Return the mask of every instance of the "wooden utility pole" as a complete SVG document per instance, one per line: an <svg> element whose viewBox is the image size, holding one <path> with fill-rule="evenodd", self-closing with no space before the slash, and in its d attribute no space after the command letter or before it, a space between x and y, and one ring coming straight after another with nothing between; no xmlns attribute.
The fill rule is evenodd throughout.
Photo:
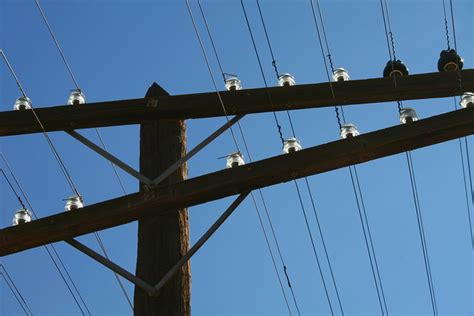
<svg viewBox="0 0 474 316"><path fill-rule="evenodd" d="M317 174L474 134L474 107L468 104L465 109L449 112L407 124L399 125L312 147L287 155L281 155L250 163L244 166L217 171L187 180L187 166L181 163L203 148L230 126L228 122L186 154L186 142L185 119L223 116L221 105L214 92L172 96L156 84L152 84L145 98L104 102L82 106L62 106L37 109L35 113L43 120L41 128L29 111L14 111L0 112L0 136L56 131L64 131L85 145L141 181L140 192L90 205L72 212L62 212L21 225L0 229L0 257L62 240L135 284L135 315L190 315L190 266L187 260L198 250L240 203L250 191L303 177ZM474 90L474 68L461 71L462 88L459 84L459 74L446 72L414 75L397 78L396 88L391 78L380 78L332 83L336 98L332 94L328 83L312 84L285 88L251 89L221 93L228 115L237 115L230 122L252 113L344 105L458 96L465 92ZM131 222L139 220L136 276L74 239L79 236ZM124 125L141 123L140 158L140 172L135 170L81 135L76 130L86 128ZM189 252L189 233L187 208L236 194L240 195ZM268 93L272 96L273 104L268 103Z"/></svg>
<svg viewBox="0 0 474 316"><path fill-rule="evenodd" d="M138 248L136 268L136 276L151 284L156 284L168 271L187 251L189 247L188 209L186 208L170 212L164 215L147 218L139 221L138 232ZM159 175L177 160L186 154L186 128L184 120L172 120L160 119L141 124L140 137L140 173L153 179ZM158 297L151 297L140 288L135 287L134 306L135 315L190 315L190 265L189 260L163 289ZM185 163L162 183L167 184L179 182L187 179L187 166ZM166 91L155 83L148 90L146 97L150 98L168 95ZM141 192L148 190L142 183L140 187Z"/></svg>

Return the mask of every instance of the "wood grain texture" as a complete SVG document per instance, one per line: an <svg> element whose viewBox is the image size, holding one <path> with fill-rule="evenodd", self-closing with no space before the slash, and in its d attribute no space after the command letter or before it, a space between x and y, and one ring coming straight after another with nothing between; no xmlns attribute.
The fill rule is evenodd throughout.
<svg viewBox="0 0 474 316"><path fill-rule="evenodd" d="M189 233L188 212L187 208L178 208L162 216L151 216L139 220L138 227L138 241L136 271L136 276L149 284L157 284L166 273L187 253L189 246ZM140 172L150 178L155 178L186 153L186 127L183 120L157 120L141 124L140 134ZM159 297L151 297L139 287L135 286L134 305L134 315L190 315L190 263L188 260L166 285L162 288ZM162 182L165 184L171 184L181 182L187 178L187 164L185 163ZM167 94L159 85L153 84L148 91L147 97L159 97ZM149 189L142 184L139 192L145 192ZM150 205L150 212L155 208Z"/></svg>
<svg viewBox="0 0 474 316"><path fill-rule="evenodd" d="M238 91L222 91L221 95L229 115L245 114L324 107L339 105L363 104L405 100L439 98L459 95L465 91L474 91L474 69L468 69L461 72L464 91L460 91L457 73L448 72L420 74L397 78L397 89L392 78L381 78L332 83L336 99L332 98L330 85L326 83L298 85L291 87L273 87L268 89L246 89ZM35 109L47 131L52 131L135 124L158 119L185 119L223 116L223 110L215 92L150 98L94 103L77 106L64 106L41 108ZM25 111L0 112L0 136L36 133L41 131L31 112ZM272 105L269 101L268 93L271 97Z"/></svg>
<svg viewBox="0 0 474 316"><path fill-rule="evenodd" d="M163 215L175 210L237 194L247 191L333 170L351 165L368 161L470 135L474 134L474 108L468 108L428 118L406 125L400 125L361 135L351 139L339 140L286 155L282 155L252 163L236 168L222 170L173 184L163 184L153 190L138 193L92 205L74 212L62 213L37 220L27 224L0 230L0 256L2 256L57 241L62 240L152 216Z"/></svg>

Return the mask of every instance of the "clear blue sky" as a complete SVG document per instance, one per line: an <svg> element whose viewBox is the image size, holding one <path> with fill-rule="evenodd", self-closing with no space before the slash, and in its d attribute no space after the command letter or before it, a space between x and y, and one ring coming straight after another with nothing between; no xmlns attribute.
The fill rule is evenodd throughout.
<svg viewBox="0 0 474 316"><path fill-rule="evenodd" d="M51 1L43 0L43 6L89 102L142 97L154 80L172 94L214 91L184 1ZM248 198L192 260L192 310L194 315L283 315L287 313L254 208ZM439 315L473 315L472 256L458 144L457 140L413 152ZM359 165L359 173L390 315L431 315L431 308L405 157L401 154ZM348 170L342 169L309 178L346 315L380 315ZM32 0L0 0L0 47L4 48L36 108L64 104L73 85ZM353 79L380 77L388 57L379 1L321 0L335 66L348 68ZM307 315L328 315L329 311L294 187L292 182L263 189L302 314ZM326 77L308 1L262 1L261 5L280 71L293 73L298 83L324 82ZM398 57L408 65L411 73L435 72L440 50L446 48L441 0L391 0L389 4ZM1 138L0 147L16 171L38 214L44 216L61 212L70 190L41 134ZM1 258L36 315L80 315L79 311L43 249L39 248ZM239 1L202 1L225 71L238 74L246 88L262 87L263 83ZM57 247L93 315L129 315L130 311L110 271L62 242ZM121 192L110 166L106 161L63 133L50 133L87 205L119 196ZM305 148L339 138L333 108L292 112L296 132ZM254 160L281 154L281 146L271 114L248 115L242 123ZM101 232L112 259L130 271L135 271L136 245L136 222ZM346 118L358 125L362 133L398 124L396 103L351 106L346 109ZM473 68L474 4L471 0L454 0L458 47L467 68ZM138 167L138 126L102 128L102 134L111 152L133 166ZM216 159L234 150L229 134L224 134L189 162L190 177L221 169L226 161ZM190 211L192 243L196 240L231 202L229 198L194 207ZM276 84L255 1L245 1L269 85ZM190 149L224 122L223 118L188 121L188 140ZM5 66L0 64L0 111L8 111L20 94ZM437 99L404 103L415 108L421 118L453 110L453 99ZM20 206L6 184L1 182L0 227L10 226L13 213ZM3 281L0 281L0 315L23 315L21 310ZM216 78L221 78L199 17L198 25L203 35ZM128 193L138 191L138 182L122 173ZM284 136L291 136L286 117L280 114ZM99 248L91 235L79 238L94 249ZM312 212L307 192L302 190L307 211ZM313 234L317 235L314 217L309 215ZM324 275L329 278L327 266L322 258ZM97 140L92 130L82 132ZM129 294L133 294L132 286L125 281ZM197 5L192 0L194 13L198 17ZM315 240L321 254L320 239Z"/></svg>

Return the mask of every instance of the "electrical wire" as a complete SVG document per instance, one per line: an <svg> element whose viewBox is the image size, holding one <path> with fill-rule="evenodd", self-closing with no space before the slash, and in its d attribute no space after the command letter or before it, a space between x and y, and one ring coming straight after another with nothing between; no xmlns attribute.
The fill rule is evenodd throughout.
<svg viewBox="0 0 474 316"><path fill-rule="evenodd" d="M445 32L447 43L447 49L450 50L450 41L449 32L448 21L447 17L446 4L445 0L442 0L443 7L444 21Z"/></svg>
<svg viewBox="0 0 474 316"><path fill-rule="evenodd" d="M314 241L302 199L300 190L297 182L295 179L294 182L297 192L304 219L305 219L306 227L316 261L317 267L320 274L326 296L332 315L334 315L334 312L325 279L323 275L318 254L316 250ZM278 121L273 105L271 96L268 90L268 86L258 51L256 46L255 41L243 0L241 4L248 29L259 66L262 77L267 91L267 95L272 108L272 110L282 143L284 146L284 139L282 138L281 127ZM271 45L264 21L260 5L257 0L257 3L261 19L264 28L267 41L272 58L272 63L278 80L279 78L279 74ZM289 111L286 111L293 134L294 136L296 134L292 120ZM336 285L336 291L339 303L340 303L339 293ZM309 185L305 177L308 191L310 191ZM343 314L342 304L340 305L341 310ZM323 232L319 231L321 238ZM314 201L312 201L312 205L315 206ZM312 195L310 192L310 196L312 199ZM324 242L324 238L322 238L323 244ZM331 267L331 274L333 275ZM312 210L316 213L315 209Z"/></svg>
<svg viewBox="0 0 474 316"><path fill-rule="evenodd" d="M321 238L326 260L328 265L332 280L333 286L334 286L338 302L342 315L344 315L344 311L342 305L337 284L329 257L324 237L322 231L320 223L311 188L307 177L304 177L305 184L309 195L313 211L315 217L320 238ZM277 81L280 76L277 66L277 63L265 22L259 0L256 0L258 10L261 22L263 27L266 40L272 59L272 65L275 71ZM296 181L294 181L298 196L300 199L300 204L302 209L308 232L311 237L311 240L314 252L316 252L305 209L301 199L301 195L299 187ZM286 112L293 135L293 137L296 137L295 129L294 126L290 111L287 110ZM318 257L316 256L321 277L324 284L325 282L321 270ZM331 312L334 313L331 302L329 303ZM325 285L325 291L329 301L329 296Z"/></svg>
<svg viewBox="0 0 474 316"><path fill-rule="evenodd" d="M266 90L267 97L270 103L273 115L279 136L282 144L283 144L285 140L284 140L282 132L282 128L278 119L276 112L274 111L274 107L272 99L270 93L268 89L268 86L261 61L256 44L250 24L243 0L240 1L244 15L246 23L252 43L254 51L255 52L259 67Z"/></svg>
<svg viewBox="0 0 474 316"><path fill-rule="evenodd" d="M45 129L41 121L37 115L31 103L30 105L32 113L34 114L35 118L39 125L42 130L42 132L46 139L66 179L74 195L81 196L69 173L60 156L51 139ZM24 97L27 98L26 93L19 80L14 70L6 56L3 50L0 51L6 63L18 86ZM115 275L123 292L126 297L127 301L132 309L133 311L133 305L131 305L131 301L128 294L125 290L121 280L114 271ZM95 234L95 236L99 244L101 244L100 235Z"/></svg>
<svg viewBox="0 0 474 316"><path fill-rule="evenodd" d="M212 76L212 71L207 54L206 52L200 35L193 15L191 10L190 5L188 0L185 0L186 5L191 18L195 33L199 42L200 47L207 66L208 70L211 75L212 82L222 108L224 115L226 119L227 123L229 123L229 120L227 112L219 90L218 90L216 81L213 75ZM232 127L229 128L233 140L238 152L240 152L240 149L237 141Z"/></svg>
<svg viewBox="0 0 474 316"><path fill-rule="evenodd" d="M418 193L414 168L411 153L410 151L406 151L406 158L409 170L410 178L415 207L417 218L418 229L422 246L423 253L423 257L426 269L426 273L429 285L430 296L431 298L433 311L434 315L438 315L436 299L434 288L432 275L427 246L425 234L420 203Z"/></svg>
<svg viewBox="0 0 474 316"><path fill-rule="evenodd" d="M88 315L91 315L90 311L75 283L55 247L53 244L43 246L52 262L59 274L62 280L68 289L69 292L73 298L82 315L86 315L83 309L76 296L77 295L87 311ZM17 187L20 191L26 202L32 215L33 219L37 218L36 212L35 212L25 191L24 191L4 154L0 152L0 155L2 159ZM0 169L9 185L19 202L22 207L26 208L19 194L13 187L10 181L2 169ZM60 264L66 275L64 275L59 266ZM53 256L52 252L54 253L56 257ZM68 278L69 282L65 279ZM72 284L73 290L71 287Z"/></svg>
<svg viewBox="0 0 474 316"><path fill-rule="evenodd" d="M70 76L76 87L76 89L80 90L80 88L76 79L66 58L61 46L54 33L52 28L49 23L47 18L39 2L39 0L35 0L36 5L42 17L44 22L47 27L50 34L53 39L56 46L65 65Z"/></svg>
<svg viewBox="0 0 474 316"><path fill-rule="evenodd" d="M51 36L61 57L64 64L77 90L81 90L68 61L56 36L55 35L53 30L39 1L40 0L35 0L36 5ZM128 304L133 312L133 305L129 296L120 278L117 273L113 272L120 288L123 293ZM102 251L107 259L109 259L105 246L99 233L94 231L94 235ZM124 195L126 195L126 191L123 183L120 177L116 167L111 161L110 163L112 168ZM103 149L107 152L107 148L98 128L94 128ZM76 189L76 194L79 195L77 191Z"/></svg>
<svg viewBox="0 0 474 316"><path fill-rule="evenodd" d="M472 225L471 212L471 208L474 203L474 194L472 182L472 174L471 170L469 148L467 140L467 137L463 137L465 148L466 153L467 171L466 166L464 159L463 146L461 138L459 140L459 145L461 160L461 164L463 175L463 182L465 190L466 202L467 211L470 235L471 243L471 247L474 248L474 238ZM450 48L450 43L448 21L447 13L446 8L446 1L444 0L442 1L443 7L444 21L446 38L448 46L448 51ZM457 44L455 28L454 12L453 7L452 1L450 1L450 9L452 24L454 44L457 53ZM463 91L462 77L461 77L459 64L458 67L458 72L459 90ZM458 109L457 102L457 98L453 96L454 108L456 110ZM469 201L469 190L471 194L471 207ZM469 178L469 189L468 187L468 183L465 178Z"/></svg>
<svg viewBox="0 0 474 316"><path fill-rule="evenodd" d="M349 170L352 184L360 219L365 241L375 285L378 299L382 315L387 314L388 316L388 310L379 269L369 225L364 201L356 166L349 166ZM311 9L318 39L324 62L325 69L333 98L335 99L334 89L330 77L328 69L328 63L324 55L328 58L330 69L334 73L334 67L324 24L323 16L319 0L317 0L317 8L320 19L321 27L321 31L318 23L313 0L310 0ZM339 110L340 109L344 123L346 122L343 108L335 105L335 112L339 130L342 126ZM326 49L326 53L325 51L323 43L323 38Z"/></svg>
<svg viewBox="0 0 474 316"><path fill-rule="evenodd" d="M418 229L422 248L424 262L430 294L431 305L434 315L438 314L436 299L429 257L426 239L422 217L421 205L419 200L414 167L410 150L406 152L406 157L414 203L415 210L417 218ZM381 7L384 23L384 27L387 38L390 36L391 46L387 43L390 57L393 55L393 59L396 60L395 43L393 33L391 27L390 17L387 0L380 0ZM399 114L401 113L403 106L401 101L397 100ZM396 80L396 76L392 76L394 80L395 89L397 87ZM449 45L449 37L447 40ZM389 33L387 35L387 29ZM392 63L392 69L394 67Z"/></svg>
<svg viewBox="0 0 474 316"><path fill-rule="evenodd" d="M268 209L262 190L259 189L258 191L263 204L266 215L277 249L278 254L282 265L287 282L288 287L289 287L298 315L300 315L300 311L287 269L279 244ZM282 283L281 279L275 260L260 212L253 193L251 193L252 198L256 212L258 216L260 225L266 241L268 250L271 256L274 268L277 275L280 286L285 302L287 308L290 315L292 314ZM201 15L205 24L206 30L212 46L218 65L224 81L226 80L226 74L223 69L216 46L214 41L200 0L197 1ZM204 47L200 38L198 30L188 0L185 1L197 36L200 41L203 54L206 56ZM252 157L250 153L248 145L240 122L237 122L240 133L243 141L247 156L248 156L250 161L252 161ZM206 63L207 63L210 76L213 78L213 82L215 82L207 57L205 59ZM217 87L215 86L217 94L218 92Z"/></svg>
<svg viewBox="0 0 474 316"><path fill-rule="evenodd" d="M60 168L64 175L74 195L80 195L75 186L73 181L53 143L45 129L44 126L37 115L35 110L32 104L30 104L31 108L31 112L32 112L41 129L44 136L49 146L52 151L54 156L60 167ZM5 53L1 48L0 53L2 56L19 89L21 92L23 97L28 98L28 97L16 74Z"/></svg>
<svg viewBox="0 0 474 316"><path fill-rule="evenodd" d="M0 267L2 268L4 272L0 271L0 273L5 281L5 282L9 288L26 315L33 315L28 303L26 301L8 272L5 267L2 263L0 263Z"/></svg>

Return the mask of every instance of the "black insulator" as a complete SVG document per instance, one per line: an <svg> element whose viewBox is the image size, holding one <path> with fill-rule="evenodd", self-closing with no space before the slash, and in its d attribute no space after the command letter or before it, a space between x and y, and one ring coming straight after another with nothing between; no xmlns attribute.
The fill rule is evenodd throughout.
<svg viewBox="0 0 474 316"><path fill-rule="evenodd" d="M454 71L461 70L463 67L463 60L457 53L454 49L450 49L446 50L442 50L440 54L440 57L438 61L438 69L440 72L447 71Z"/></svg>
<svg viewBox="0 0 474 316"><path fill-rule="evenodd" d="M384 77L390 77L394 75L405 76L409 74L407 67L399 60L391 60L389 61L388 61L384 69L383 74Z"/></svg>

